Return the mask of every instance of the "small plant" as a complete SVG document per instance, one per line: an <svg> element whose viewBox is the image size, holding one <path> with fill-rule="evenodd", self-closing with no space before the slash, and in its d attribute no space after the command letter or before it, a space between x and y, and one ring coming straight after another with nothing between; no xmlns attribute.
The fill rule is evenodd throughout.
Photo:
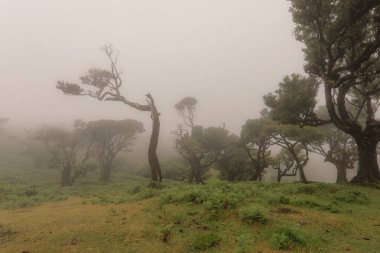
<svg viewBox="0 0 380 253"><path fill-rule="evenodd" d="M233 253L248 253L247 247L249 243L250 239L248 236L244 235L241 235L236 238L237 243L235 249L234 248Z"/></svg>
<svg viewBox="0 0 380 253"><path fill-rule="evenodd" d="M186 214L190 216L194 216L198 214L199 212L199 211L191 209L187 211Z"/></svg>
<svg viewBox="0 0 380 253"><path fill-rule="evenodd" d="M202 250L206 250L215 246L221 241L221 238L217 235L213 233L208 233L204 234L199 234L194 240L192 244L192 248L195 250L199 251Z"/></svg>
<svg viewBox="0 0 380 253"><path fill-rule="evenodd" d="M313 208L320 208L322 205L319 203L311 199L302 199L294 201L294 205L299 206Z"/></svg>
<svg viewBox="0 0 380 253"><path fill-rule="evenodd" d="M137 185L133 187L129 190L130 195L131 194L136 194L140 192L142 191L140 190L142 190L140 185Z"/></svg>
<svg viewBox="0 0 380 253"><path fill-rule="evenodd" d="M298 246L302 246L306 245L306 241L305 237L301 231L293 229L293 228L285 226L279 229L274 233L272 235L269 242L271 246L273 249L282 250L288 250Z"/></svg>
<svg viewBox="0 0 380 253"><path fill-rule="evenodd" d="M29 197L38 195L38 191L36 190L35 186L31 186L33 187L30 187L26 189L25 188L24 194Z"/></svg>
<svg viewBox="0 0 380 253"><path fill-rule="evenodd" d="M203 193L200 191L189 191L191 192L187 192L182 196L181 201L187 203L193 203L198 204L203 203L205 198L204 193Z"/></svg>
<svg viewBox="0 0 380 253"><path fill-rule="evenodd" d="M117 210L115 208L111 208L110 211L110 216L117 216Z"/></svg>
<svg viewBox="0 0 380 253"><path fill-rule="evenodd" d="M252 207L248 207L241 210L239 215L242 221L249 224L265 224L269 221L268 220L262 209Z"/></svg>
<svg viewBox="0 0 380 253"><path fill-rule="evenodd" d="M298 186L297 193L303 193L312 195L313 194L317 193L319 191L318 187L317 187L313 185L303 185L299 187Z"/></svg>
<svg viewBox="0 0 380 253"><path fill-rule="evenodd" d="M183 223L185 220L185 215L182 213L178 213L180 214L175 214L173 218L173 224L174 224L178 225Z"/></svg>
<svg viewBox="0 0 380 253"><path fill-rule="evenodd" d="M220 193L214 193L209 197L205 203L205 208L208 210L218 210L229 209L233 209L236 207L237 203L236 198L235 198L232 196Z"/></svg>
<svg viewBox="0 0 380 253"><path fill-rule="evenodd" d="M272 197L268 199L268 204L275 205L281 204L285 204L286 205L290 203L290 199L288 197L282 196L277 197L276 195L276 197Z"/></svg>
<svg viewBox="0 0 380 253"><path fill-rule="evenodd" d="M170 227L165 227L163 228L162 228L160 232L161 232L161 238L162 242L166 243L169 242L171 235L171 231Z"/></svg>
<svg viewBox="0 0 380 253"><path fill-rule="evenodd" d="M153 181L149 182L148 187L149 187L153 189L161 189L165 188L165 187L162 182L158 182Z"/></svg>
<svg viewBox="0 0 380 253"><path fill-rule="evenodd" d="M347 194L343 196L334 196L334 198L335 200L352 204L367 204L369 203L369 199L368 198L364 193L357 191L351 191Z"/></svg>

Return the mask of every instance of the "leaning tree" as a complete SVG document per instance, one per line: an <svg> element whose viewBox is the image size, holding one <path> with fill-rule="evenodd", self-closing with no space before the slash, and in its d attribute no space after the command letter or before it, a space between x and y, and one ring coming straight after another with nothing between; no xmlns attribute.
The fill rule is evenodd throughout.
<svg viewBox="0 0 380 253"><path fill-rule="evenodd" d="M140 111L150 112L152 123L152 129L148 151L148 157L151 173L151 181L162 181L161 169L157 153L158 141L160 129L160 122L159 118L160 114L157 109L154 99L150 93L146 94L146 104L140 104L129 100L129 99L122 95L121 88L123 84L122 77L121 79L122 72L118 70L117 65L118 55L119 53L110 45L102 48L110 62L110 69L106 70L93 68L88 70L86 74L80 78L82 85L77 84L64 81L58 81L56 87L68 95L77 95L88 96L103 101L117 101L129 106ZM89 88L84 88L85 85Z"/></svg>
<svg viewBox="0 0 380 253"><path fill-rule="evenodd" d="M359 167L357 175L351 181L355 183L368 183L380 181L380 173L377 159L376 148L380 138L380 122L374 118L379 105L380 93L380 80L377 76L380 72L380 0L291 0L291 12L296 26L295 31L296 39L302 42L305 46L303 50L306 62L305 71L323 82L325 99L330 119L335 126L350 135L357 144L359 156ZM348 106L355 108L355 113L349 110ZM365 116L365 121L359 120L361 115Z"/></svg>
<svg viewBox="0 0 380 253"><path fill-rule="evenodd" d="M97 160L100 170L100 180L108 182L110 178L113 166L113 162L118 153L124 150L129 150L128 148L132 145L132 141L136 138L136 135L144 131L142 122L130 119L126 119L124 120L101 120L88 122L85 131L86 136L88 140L88 146L85 160L91 156Z"/></svg>

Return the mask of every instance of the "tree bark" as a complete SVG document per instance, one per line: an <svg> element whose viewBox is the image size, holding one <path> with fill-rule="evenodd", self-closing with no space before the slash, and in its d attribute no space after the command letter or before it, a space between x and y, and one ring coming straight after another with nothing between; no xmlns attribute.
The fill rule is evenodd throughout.
<svg viewBox="0 0 380 253"><path fill-rule="evenodd" d="M280 171L278 170L277 178L277 182L280 183L282 178Z"/></svg>
<svg viewBox="0 0 380 253"><path fill-rule="evenodd" d="M251 181L261 181L261 176L260 178L261 172L259 171L259 167L258 169L259 166L255 166L255 171L251 178Z"/></svg>
<svg viewBox="0 0 380 253"><path fill-rule="evenodd" d="M162 180L161 168L157 154L158 141L160 129L160 125L159 114L156 107L154 103L154 101L150 94L147 94L147 96L150 100L151 112L152 126L152 130L148 151L148 158L151 171L151 176L152 181L157 181L161 182Z"/></svg>
<svg viewBox="0 0 380 253"><path fill-rule="evenodd" d="M308 183L308 181L304 172L304 166L299 166L299 168L298 168L301 181L301 182L306 183Z"/></svg>
<svg viewBox="0 0 380 253"><path fill-rule="evenodd" d="M204 184L201 173L201 167L199 166L198 165L195 169L195 173L194 177L195 183L200 184Z"/></svg>
<svg viewBox="0 0 380 253"><path fill-rule="evenodd" d="M64 166L64 167L61 174L61 186L65 187L66 186L72 186L73 182L71 176L71 167L69 166Z"/></svg>
<svg viewBox="0 0 380 253"><path fill-rule="evenodd" d="M189 182L192 183L194 179L195 175L195 170L192 164L190 167L191 172L190 170Z"/></svg>
<svg viewBox="0 0 380 253"><path fill-rule="evenodd" d="M347 177L347 167L343 164L337 164L336 166L335 164L337 171L337 176L336 183L346 183L348 182Z"/></svg>
<svg viewBox="0 0 380 253"><path fill-rule="evenodd" d="M377 142L373 141L370 141L370 138L361 138L358 140L356 140L358 146L359 158L359 166L357 175L351 180L351 183L367 184L376 183L380 183L380 173L377 158L377 151L376 153Z"/></svg>
<svg viewBox="0 0 380 253"><path fill-rule="evenodd" d="M106 161L103 163L101 163L101 167L100 180L104 182L108 182L110 181L111 171L111 161Z"/></svg>

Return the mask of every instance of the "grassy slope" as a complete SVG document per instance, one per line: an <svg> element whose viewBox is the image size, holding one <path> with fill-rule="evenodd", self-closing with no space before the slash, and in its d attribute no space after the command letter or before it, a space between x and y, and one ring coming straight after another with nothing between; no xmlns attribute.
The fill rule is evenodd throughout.
<svg viewBox="0 0 380 253"><path fill-rule="evenodd" d="M0 252L108 252L278 252L380 252L380 190L353 186L343 186L323 184L279 184L210 182L206 185L190 185L182 183L164 182L163 187L148 187L148 181L135 178L107 185L82 182L72 188L61 188L55 185L43 184L39 186L33 186L22 184L8 184L5 179L0 187Z"/></svg>
<svg viewBox="0 0 380 253"><path fill-rule="evenodd" d="M30 253L59 252L199 252L319 252L380 252L380 193L378 189L350 186L322 184L270 184L249 182L235 183L212 181L205 185L192 185L167 181L160 187L148 187L148 181L140 178L135 178L121 174L113 176L119 180L107 185L99 184L95 175L79 180L75 186L66 188L59 187L59 173L55 171L37 170L31 169L27 161L16 163L11 159L0 155L0 252L12 253L25 251Z"/></svg>

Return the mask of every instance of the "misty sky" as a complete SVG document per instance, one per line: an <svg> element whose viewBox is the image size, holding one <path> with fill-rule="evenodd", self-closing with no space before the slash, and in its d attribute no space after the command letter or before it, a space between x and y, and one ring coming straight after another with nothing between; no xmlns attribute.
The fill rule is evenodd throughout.
<svg viewBox="0 0 380 253"><path fill-rule="evenodd" d="M140 112L116 102L100 102L88 97L65 96L55 88L57 79L74 82L90 68L95 67L108 68L108 62L104 54L99 50L101 46L112 43L120 52L119 69L124 71L123 95L133 101L144 103L146 92L151 92L161 113L161 130L159 150L161 154L172 147L174 138L171 133L180 121L174 109L173 105L185 96L194 96L199 100L196 124L220 126L223 122L233 133L240 134L241 125L248 119L258 117L263 105L262 95L274 90L284 76L293 73L303 73L303 62L302 45L293 37L293 28L288 1L280 0L133 0L0 0L0 88L0 117L11 117L9 127L31 128L44 123L70 125L73 119L80 118L86 120L134 118L143 122L147 130L143 136L149 137L151 123L149 113ZM312 180L333 180L335 171L327 164L315 163L311 160L311 167L324 168L324 172L317 170L306 170ZM147 141L141 141L134 149L134 156L146 157Z"/></svg>
<svg viewBox="0 0 380 253"><path fill-rule="evenodd" d="M108 61L99 49L102 45L111 43L120 51L119 68L124 71L124 81L123 94L133 101L144 102L144 94L151 91L161 112L162 130L163 134L172 132L179 120L172 105L186 95L195 96L199 101L198 123L208 125L219 125L225 122L227 128L237 133L246 119L256 117L263 106L262 97L265 93L274 90L284 75L302 71L303 59L301 44L295 41L292 33L293 27L288 2L280 0L241 0L235 1L213 0L141 0L137 1L117 0L0 0L0 29L1 33L0 48L0 115L10 117L14 125L29 125L47 122L68 122L75 118L90 120L105 118L135 118L144 122L148 129L150 122L149 115L113 102L99 102L90 98L63 96L55 87L56 81L62 79L75 82L89 67L108 67Z"/></svg>

